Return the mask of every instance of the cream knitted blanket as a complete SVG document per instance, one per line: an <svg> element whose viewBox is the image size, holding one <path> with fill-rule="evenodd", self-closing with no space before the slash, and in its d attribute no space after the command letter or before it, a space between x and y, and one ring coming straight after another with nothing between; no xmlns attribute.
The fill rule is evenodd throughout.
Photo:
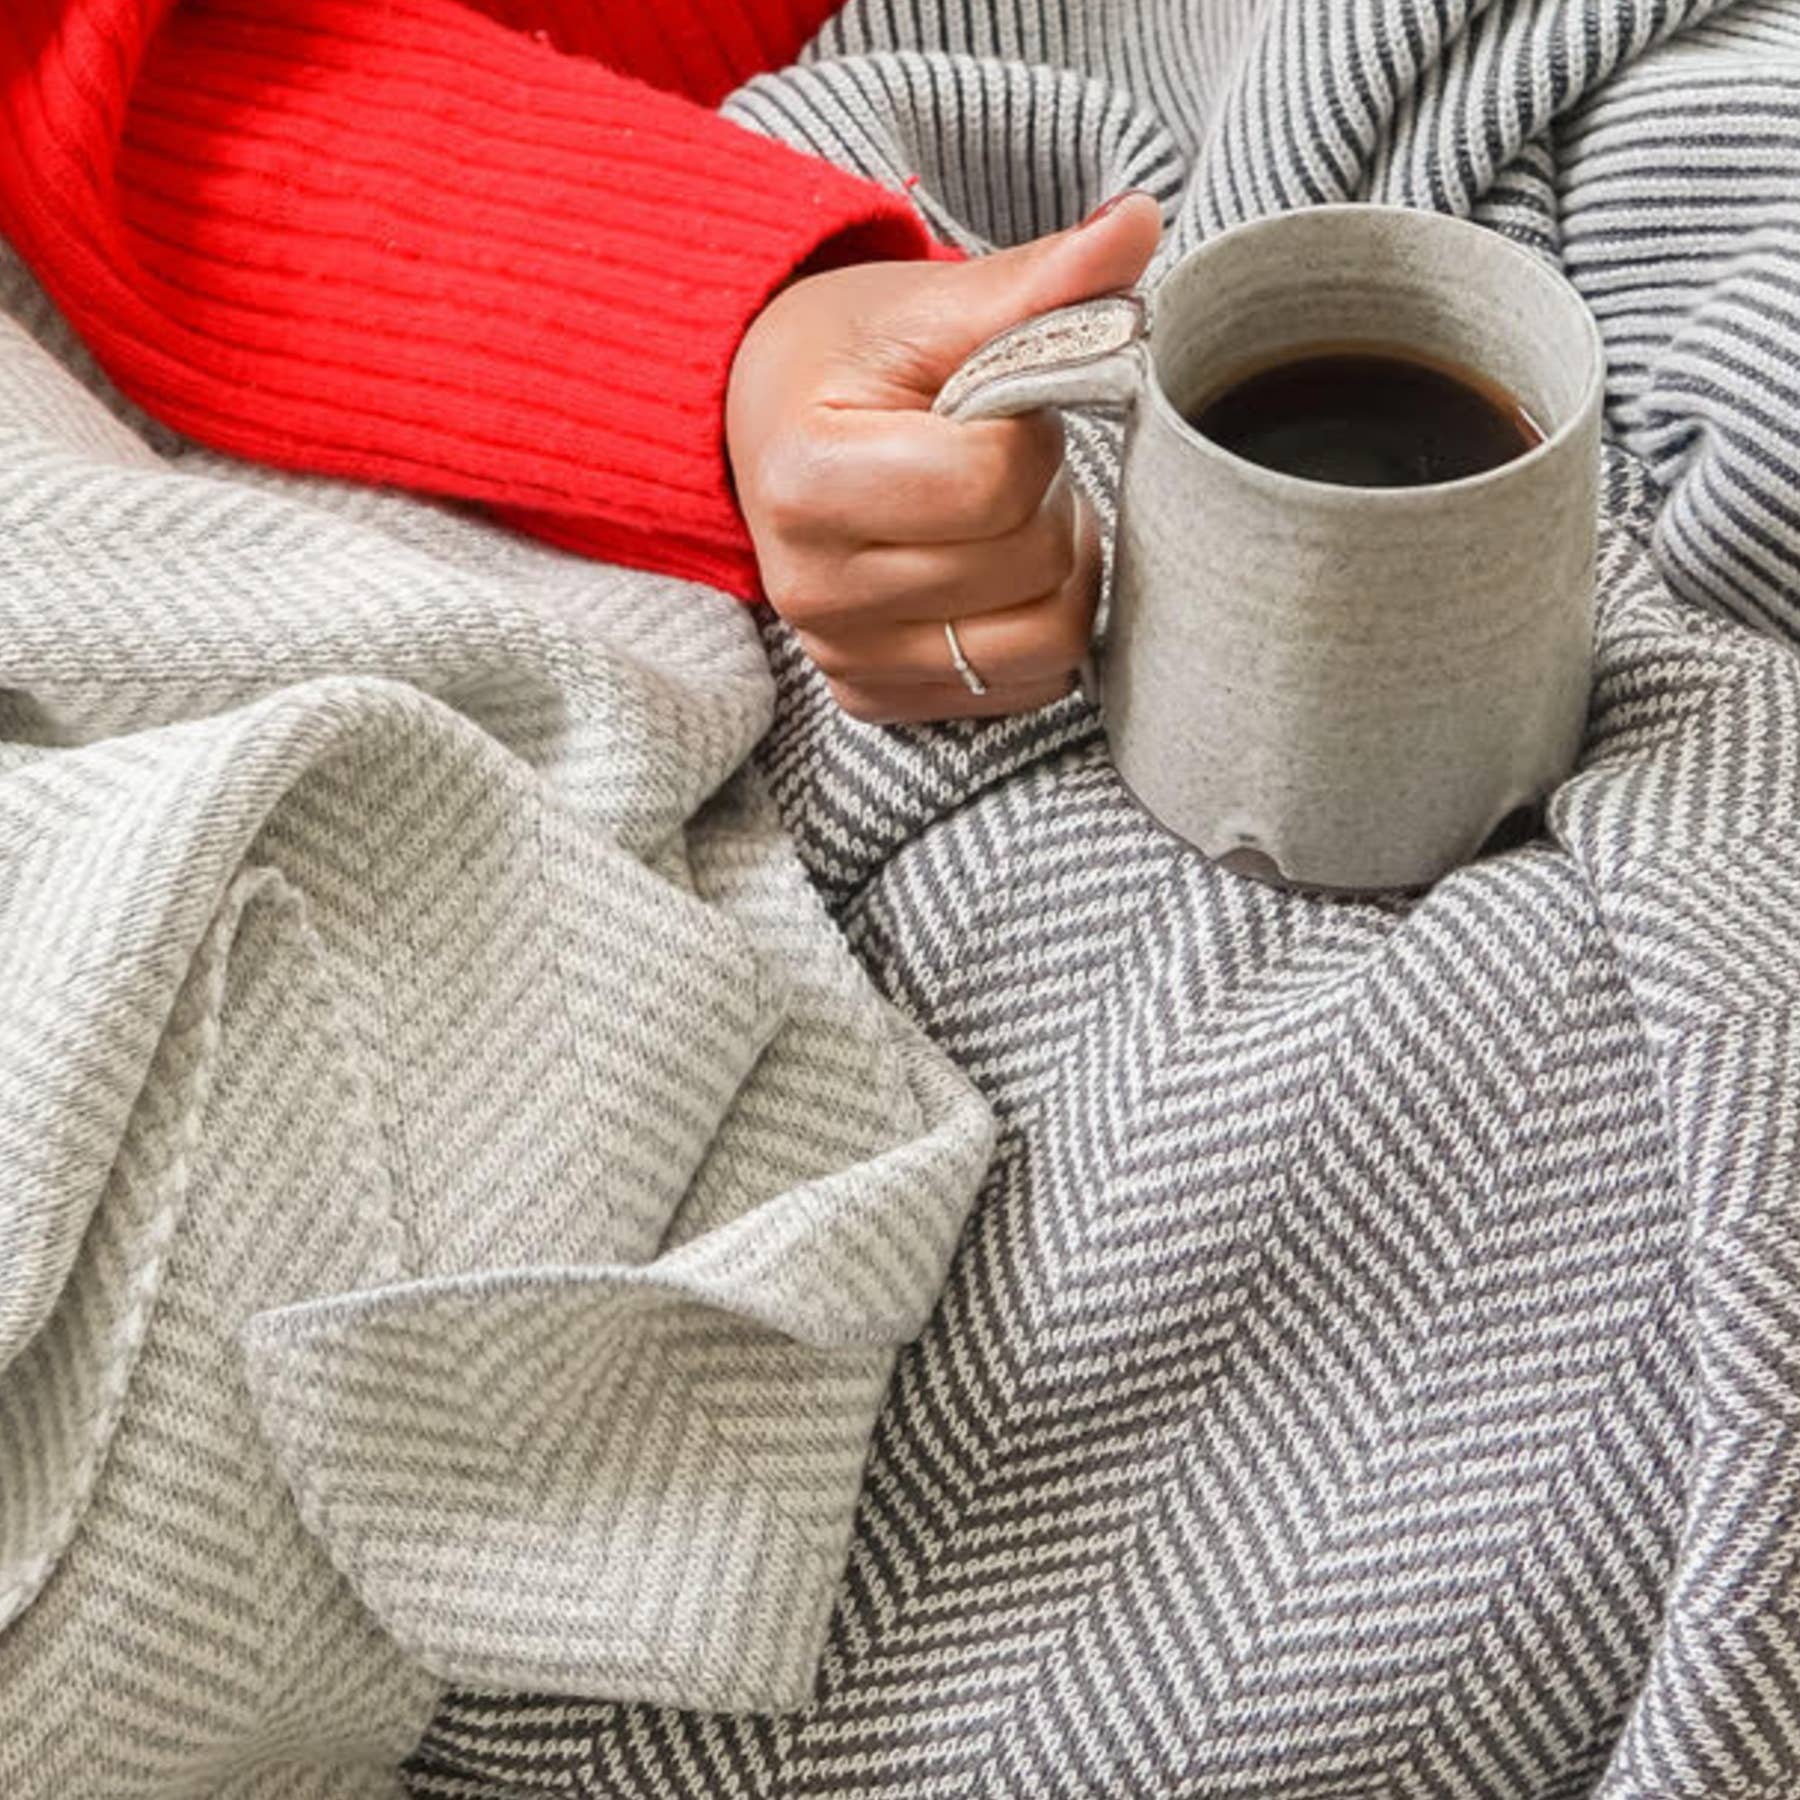
<svg viewBox="0 0 1800 1800"><path fill-rule="evenodd" d="M988 1113L965 1080L870 988L820 907L743 759L770 719L772 683L748 615L719 594L571 560L422 505L258 474L183 451L84 390L54 321L10 269L0 319L0 1718L0 1791L8 1800L388 1794L445 1681L764 1710L806 1697L840 1573L869 1432L895 1353L927 1317L990 1148Z"/></svg>

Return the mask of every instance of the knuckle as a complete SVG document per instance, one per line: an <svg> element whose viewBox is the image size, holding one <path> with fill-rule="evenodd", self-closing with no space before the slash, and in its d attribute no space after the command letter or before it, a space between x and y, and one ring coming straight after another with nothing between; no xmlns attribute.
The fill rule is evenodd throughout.
<svg viewBox="0 0 1800 1800"><path fill-rule="evenodd" d="M816 428L804 432L794 431L777 440L766 453L757 472L755 486L757 507L768 527L781 537L804 537L824 510L823 496L841 452Z"/></svg>
<svg viewBox="0 0 1800 1800"><path fill-rule="evenodd" d="M759 558L763 591L773 609L800 632L814 631L837 611L833 598L841 579L832 559L796 551L791 547L764 554Z"/></svg>
<svg viewBox="0 0 1800 1800"><path fill-rule="evenodd" d="M739 480L747 511L762 535L787 536L793 524L799 489L791 453L784 449L767 453L761 458L752 480Z"/></svg>
<svg viewBox="0 0 1800 1800"><path fill-rule="evenodd" d="M811 662L832 682L849 682L856 670L856 661L839 646L810 632L803 630L798 633L799 644Z"/></svg>
<svg viewBox="0 0 1800 1800"><path fill-rule="evenodd" d="M886 723L890 715L879 697L852 683L833 680L830 684L832 694L841 711L853 720L868 724Z"/></svg>
<svg viewBox="0 0 1800 1800"><path fill-rule="evenodd" d="M775 611L790 622L797 622L809 616L811 611L808 585L797 568L778 559L763 557L762 562L762 581L764 594Z"/></svg>

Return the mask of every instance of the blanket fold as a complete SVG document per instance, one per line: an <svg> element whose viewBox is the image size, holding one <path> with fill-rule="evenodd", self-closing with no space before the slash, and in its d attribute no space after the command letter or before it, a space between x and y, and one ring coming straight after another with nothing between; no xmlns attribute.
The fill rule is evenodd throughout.
<svg viewBox="0 0 1800 1800"><path fill-rule="evenodd" d="M409 1775L422 1800L581 1793L616 1800L1040 1800L1787 1800L1800 1790L1799 1118L1800 384L1800 8L1791 0L997 0L851 0L796 70L755 80L727 105L774 136L825 147L877 180L916 168L921 209L973 249L1072 221L1088 194L1143 179L1171 222L1158 269L1213 230L1275 208L1359 197L1466 212L1559 263L1596 313L1610 358L1597 681L1583 766L1552 802L1547 835L1403 903L1317 903L1224 878L1151 825L1120 788L1080 702L984 729L878 733L843 722L783 627L766 623L782 693L759 760L812 868L882 986L976 1073L1000 1117L1000 1144L940 1310L895 1369L813 1702L776 1720L460 1693L442 1707ZM1113 439L1075 421L1076 468L1105 512Z"/></svg>
<svg viewBox="0 0 1800 1800"><path fill-rule="evenodd" d="M641 614L642 583L401 501L155 456L10 323L0 336L0 933L9 1022L0 1047L0 1626L0 1784L15 1795L382 1792L446 1680L754 1710L796 1705L808 1695L843 1560L868 1434L896 1350L928 1316L992 1139L985 1106L855 968L742 760L769 715L769 682L750 622L726 597L672 583L659 619Z"/></svg>
<svg viewBox="0 0 1800 1800"><path fill-rule="evenodd" d="M701 589L579 563L423 505L255 472L195 452L109 394L28 281L1 282L0 443L0 1605L0 1789L29 1797L377 1795L466 1800L585 1794L616 1800L1787 1800L1800 1789L1800 1040L1800 212L1800 5L1794 0L852 0L796 69L752 82L731 116L892 187L913 172L923 214L972 249L1069 222L1112 187L1139 181L1166 202L1169 257L1236 217L1346 195L1463 210L1559 262L1596 312L1610 355L1597 680L1586 752L1538 839L1406 901L1321 903L1225 877L1151 826L1122 791L1080 699L993 725L883 732L844 720L784 629ZM1071 420L1075 472L1105 513L1117 428Z"/></svg>

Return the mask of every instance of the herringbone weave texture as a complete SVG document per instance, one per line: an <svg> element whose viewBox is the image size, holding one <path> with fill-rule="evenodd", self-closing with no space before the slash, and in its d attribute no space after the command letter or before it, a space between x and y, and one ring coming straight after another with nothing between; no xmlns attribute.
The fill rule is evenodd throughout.
<svg viewBox="0 0 1800 1800"><path fill-rule="evenodd" d="M840 1573L869 1433L898 1346L924 1323L988 1157L992 1122L976 1092L858 971L743 760L768 721L773 686L749 615L723 595L567 559L423 507L154 451L13 322L0 317L0 1723L0 1793L12 1800L388 1795L446 1680L738 1709L792 1706L809 1692ZM69 348L10 267L3 306Z"/></svg>
<svg viewBox="0 0 1800 1800"><path fill-rule="evenodd" d="M784 1720L463 1694L441 1710L413 1777L429 1800L556 1794L664 1800L1133 1800L1796 1800L1800 1772L1800 657L1800 7L1792 0L854 0L800 70L757 82L732 104L757 126L917 188L931 217L978 243L1067 223L1116 185L1147 184L1168 203L1173 253L1240 216L1358 194L1475 213L1561 262L1597 311L1612 359L1600 678L1584 766L1553 803L1550 839L1458 874L1417 905L1316 904L1225 879L1157 834L1123 797L1079 704L994 729L884 734L838 720L778 630L783 703L762 761L813 868L881 982L971 1070L999 1109L1001 1144L943 1304L890 1389L815 1699ZM1103 491L1108 436L1084 429L1079 464Z"/></svg>

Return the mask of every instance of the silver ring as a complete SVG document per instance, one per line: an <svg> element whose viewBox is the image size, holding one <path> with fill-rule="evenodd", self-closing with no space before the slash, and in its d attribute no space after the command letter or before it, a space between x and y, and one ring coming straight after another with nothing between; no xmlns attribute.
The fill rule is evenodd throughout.
<svg viewBox="0 0 1800 1800"><path fill-rule="evenodd" d="M977 696L985 695L988 691L988 685L968 661L958 638L953 622L947 620L942 624L952 663L970 693Z"/></svg>

